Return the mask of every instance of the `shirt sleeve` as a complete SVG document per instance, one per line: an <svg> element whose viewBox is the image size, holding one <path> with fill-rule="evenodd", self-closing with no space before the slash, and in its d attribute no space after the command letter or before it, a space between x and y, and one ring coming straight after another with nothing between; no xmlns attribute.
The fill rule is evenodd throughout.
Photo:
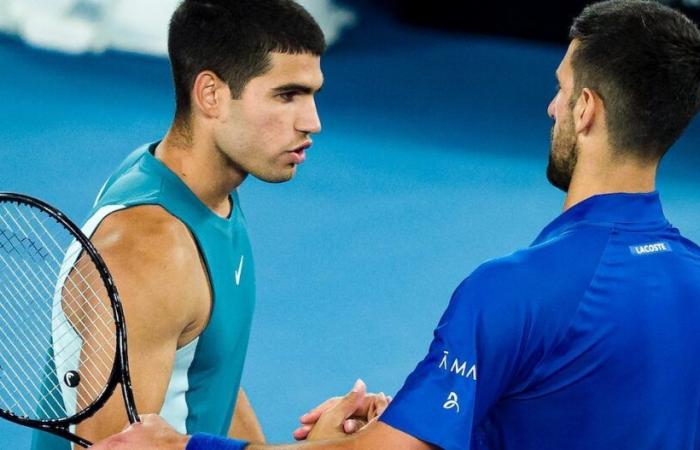
<svg viewBox="0 0 700 450"><path fill-rule="evenodd" d="M473 429L508 387L517 371L520 350L524 345L524 332L527 322L527 309L516 299L522 295L514 285L501 277L499 268L482 266L461 284L454 293L448 307L434 332L434 337L427 355L405 381L404 385L380 419L387 424L426 442L450 450L466 450L474 448L471 443Z"/></svg>

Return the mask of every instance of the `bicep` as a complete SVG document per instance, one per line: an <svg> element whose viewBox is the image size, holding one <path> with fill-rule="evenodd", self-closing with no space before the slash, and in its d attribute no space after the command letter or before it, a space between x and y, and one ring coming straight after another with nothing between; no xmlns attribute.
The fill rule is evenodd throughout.
<svg viewBox="0 0 700 450"><path fill-rule="evenodd" d="M175 352L175 339L163 339L158 342L140 338L138 333L131 332L129 340L129 362L132 386L137 409L139 414L152 413L159 413L163 404L173 364ZM93 442L121 431L128 423L124 401L121 390L118 386L103 407L98 410L96 414L77 427L77 434ZM80 358L85 359L85 351Z"/></svg>
<svg viewBox="0 0 700 450"><path fill-rule="evenodd" d="M171 374L177 348L178 338L182 330L181 322L173 309L168 306L169 295L158 276L153 276L153 267L148 267L147 258L140 261L134 257L133 251L120 246L104 244L99 235L94 241L107 265L118 289L122 303L127 331L127 342L129 366L133 391L139 414L160 412L165 396ZM128 422L121 389L117 388L103 407L99 409L95 415L78 426L77 434L91 441L95 441L122 430ZM81 350L81 362L87 372L90 365L94 366L96 346L86 343Z"/></svg>

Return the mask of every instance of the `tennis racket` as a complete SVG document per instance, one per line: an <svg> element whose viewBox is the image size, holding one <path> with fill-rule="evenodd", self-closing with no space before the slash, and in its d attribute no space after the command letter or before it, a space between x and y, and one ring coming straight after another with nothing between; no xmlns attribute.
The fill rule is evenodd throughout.
<svg viewBox="0 0 700 450"><path fill-rule="evenodd" d="M92 443L75 434L75 426L91 416L101 408L120 383L129 421L134 424L138 419L129 376L126 335L122 308L116 288L102 259L88 238L64 214L42 201L20 194L0 193L0 416L13 422L52 433L88 448Z"/></svg>

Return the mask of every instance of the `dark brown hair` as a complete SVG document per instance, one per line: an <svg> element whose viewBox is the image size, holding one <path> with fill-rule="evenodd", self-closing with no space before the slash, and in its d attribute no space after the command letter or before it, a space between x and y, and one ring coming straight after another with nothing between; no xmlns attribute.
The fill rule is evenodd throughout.
<svg viewBox="0 0 700 450"><path fill-rule="evenodd" d="M185 119L189 114L191 106L190 92L197 75L204 70L210 70L229 84L234 99L239 97L249 80L266 72L270 67L270 52L298 54L305 53L320 55L325 51L326 45L322 31L310 14L294 1L288 0L184 0L172 16L169 29L168 48L174 80L176 100L176 119Z"/></svg>
<svg viewBox="0 0 700 450"><path fill-rule="evenodd" d="M603 99L606 109L606 118L612 146L618 151L629 152L646 162L661 158L684 131L700 107L700 32L695 24L681 13L654 1L632 0L609 0L588 6L575 20L569 36L580 43L572 57L572 61L577 97L583 88L590 88Z"/></svg>

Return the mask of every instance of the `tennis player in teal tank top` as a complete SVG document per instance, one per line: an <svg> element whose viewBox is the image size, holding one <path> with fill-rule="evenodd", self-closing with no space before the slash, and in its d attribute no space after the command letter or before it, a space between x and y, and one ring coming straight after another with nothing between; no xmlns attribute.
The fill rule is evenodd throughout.
<svg viewBox="0 0 700 450"><path fill-rule="evenodd" d="M83 228L106 262L120 294L125 313L131 374L137 408L141 414L158 413L181 433L204 432L264 443L264 436L251 405L240 386L255 303L255 277L253 256L237 189L249 175L274 184L292 179L311 145L311 135L321 130L313 96L324 83L319 60L326 47L323 35L313 18L292 0L184 0L172 16L168 41L175 86L176 112L172 126L162 141L142 146L128 156L105 183ZM70 430L93 442L118 432L128 423L119 391L93 416ZM70 450L68 441L37 431L33 437L33 450ZM75 409L75 394L66 390L48 399L68 411ZM46 373L55 377L68 361L62 357L53 357ZM54 349L54 355L71 354Z"/></svg>
<svg viewBox="0 0 700 450"><path fill-rule="evenodd" d="M202 333L177 351L162 413L175 426L184 430L208 429L217 434L226 434L229 424L243 367L254 306L255 282L252 254L244 217L236 194L232 195L233 208L229 217L220 217L207 208L177 176L152 155L155 145L140 148L132 154L105 187L85 227L87 233L108 214L120 209L141 205L158 205L185 224L196 242L209 277L212 293L211 311L208 324Z"/></svg>
<svg viewBox="0 0 700 450"><path fill-rule="evenodd" d="M98 224L111 214L124 209L144 205L157 205L184 223L196 242L209 278L212 294L212 306L208 324L200 335L176 351L173 367L161 413L173 426L185 432L196 429L206 430L226 436L229 427L245 357L255 300L255 282L252 253L244 216L235 193L232 197L233 207L230 217L220 217L207 208L177 176L153 156L154 145L141 147L131 155L108 182L102 191L83 230L89 236L93 234ZM67 441L42 434L47 439L37 439L37 448L48 448L48 440L55 441L59 448L69 448ZM67 396L62 400L66 403L71 401Z"/></svg>

